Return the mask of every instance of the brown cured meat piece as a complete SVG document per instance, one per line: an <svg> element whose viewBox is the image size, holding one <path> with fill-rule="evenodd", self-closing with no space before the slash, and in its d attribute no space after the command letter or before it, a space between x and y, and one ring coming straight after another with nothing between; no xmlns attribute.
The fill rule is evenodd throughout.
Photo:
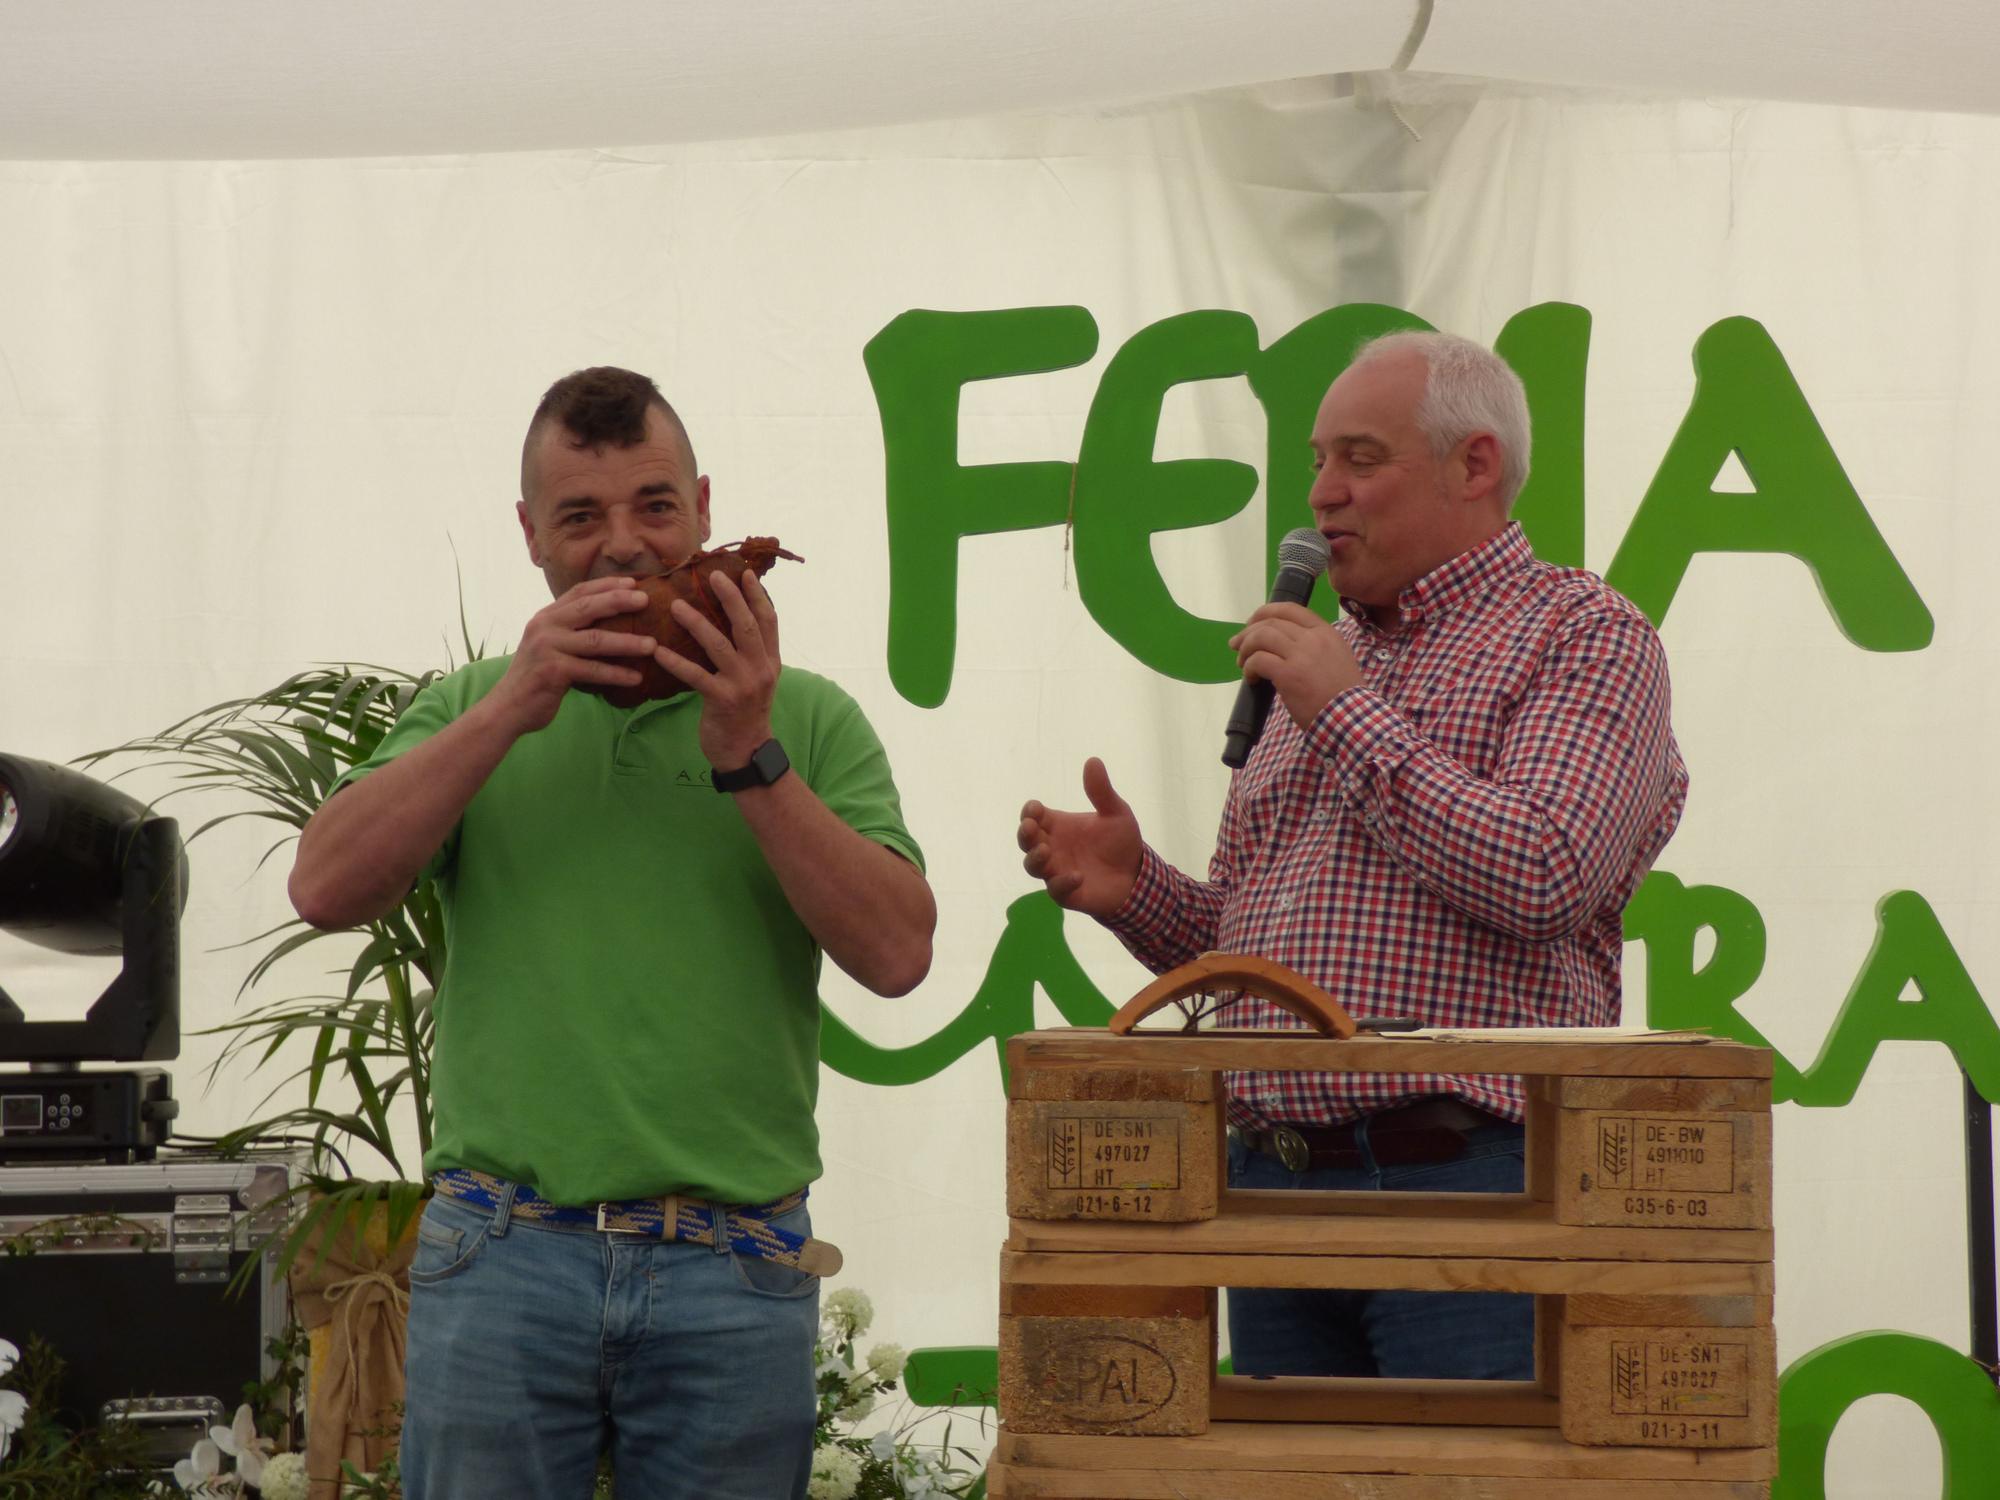
<svg viewBox="0 0 2000 1500"><path fill-rule="evenodd" d="M704 580L718 571L740 584L745 571L765 575L777 559L804 560L781 547L776 538L753 536L733 545L694 553L689 559L665 573L637 580L636 587L648 595L649 605L638 611L597 621L598 629L648 636L704 669L714 671L714 665L701 645L674 619L669 606L674 599L685 599L724 635L733 638L730 622ZM641 670L642 680L634 686L577 683L578 688L599 694L617 707L630 708L652 699L671 697L688 689L653 659L606 658Z"/></svg>

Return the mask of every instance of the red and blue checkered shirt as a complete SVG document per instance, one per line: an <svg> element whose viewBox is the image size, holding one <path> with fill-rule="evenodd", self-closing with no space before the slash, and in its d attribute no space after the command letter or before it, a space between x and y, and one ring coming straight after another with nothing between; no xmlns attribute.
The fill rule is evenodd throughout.
<svg viewBox="0 0 2000 1500"><path fill-rule="evenodd" d="M1356 1015L1413 1017L1426 1027L1615 1026L1621 1020L1622 909L1680 820L1688 777L1669 725L1670 688L1663 648L1643 614L1594 575L1537 561L1517 524L1427 575L1400 595L1401 630L1382 633L1350 602L1337 626L1363 668L1364 684L1340 693L1303 732L1278 704L1249 762L1233 777L1206 882L1171 868L1148 846L1132 897L1107 924L1156 973L1211 951L1263 956L1305 974ZM1335 1123L1445 1089L1511 1120L1524 1115L1521 1080L1506 1076L1229 1073L1231 1122L1258 1129L1277 1123ZM1241 993L1226 999L1218 1020L1230 1028L1283 1029L1304 1024L1269 1002Z"/></svg>

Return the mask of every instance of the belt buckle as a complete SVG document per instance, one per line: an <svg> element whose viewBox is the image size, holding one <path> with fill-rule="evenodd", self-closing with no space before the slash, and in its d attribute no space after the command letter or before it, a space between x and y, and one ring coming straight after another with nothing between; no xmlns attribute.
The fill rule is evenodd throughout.
<svg viewBox="0 0 2000 1500"><path fill-rule="evenodd" d="M622 1209L624 1205L616 1202L600 1202L596 1209L595 1227L599 1232L609 1234L620 1234L644 1237L656 1237L648 1229L613 1226L606 1223L607 1210Z"/></svg>
<svg viewBox="0 0 2000 1500"><path fill-rule="evenodd" d="M659 1230L613 1226L606 1223L607 1210L623 1210L627 1205L617 1202L600 1202L596 1208L595 1228L602 1233L628 1235L666 1240L678 1239L677 1223L679 1200L678 1195L668 1195L660 1199L646 1201L659 1204L663 1220Z"/></svg>
<svg viewBox="0 0 2000 1500"><path fill-rule="evenodd" d="M1272 1140L1281 1163L1289 1170L1296 1172L1305 1172L1310 1166L1311 1150L1297 1131L1286 1125L1277 1125L1272 1130Z"/></svg>

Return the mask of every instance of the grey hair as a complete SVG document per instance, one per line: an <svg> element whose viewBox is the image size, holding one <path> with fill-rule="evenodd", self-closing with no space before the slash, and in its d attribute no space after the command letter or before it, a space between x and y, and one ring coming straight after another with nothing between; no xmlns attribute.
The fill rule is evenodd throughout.
<svg viewBox="0 0 2000 1500"><path fill-rule="evenodd" d="M1423 357L1428 371L1424 394L1416 412L1416 423L1429 441L1433 458L1442 459L1470 435L1487 431L1496 438L1502 458L1497 496L1510 511L1530 472L1531 428L1525 389L1517 373L1498 355L1478 343L1450 333L1427 331L1402 331L1379 336L1359 346L1349 368L1408 351Z"/></svg>

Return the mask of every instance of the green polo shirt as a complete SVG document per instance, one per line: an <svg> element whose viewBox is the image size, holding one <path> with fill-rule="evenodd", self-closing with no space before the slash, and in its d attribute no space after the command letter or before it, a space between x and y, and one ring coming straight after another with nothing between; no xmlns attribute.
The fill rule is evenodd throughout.
<svg viewBox="0 0 2000 1500"><path fill-rule="evenodd" d="M569 691L552 724L515 742L426 871L440 893L449 952L436 1003L433 1069L434 1135L425 1170L461 1165L495 1173L565 1204L681 1192L731 1204L769 1201L816 1179L820 951L788 902L731 797L715 793L697 738L701 701L693 692L623 711L588 693ZM772 708L773 731L806 783L849 827L921 865L880 742L852 698L824 677L785 667ZM345 777L356 780L445 727L500 681L510 657L480 660L421 691L368 762Z"/></svg>

